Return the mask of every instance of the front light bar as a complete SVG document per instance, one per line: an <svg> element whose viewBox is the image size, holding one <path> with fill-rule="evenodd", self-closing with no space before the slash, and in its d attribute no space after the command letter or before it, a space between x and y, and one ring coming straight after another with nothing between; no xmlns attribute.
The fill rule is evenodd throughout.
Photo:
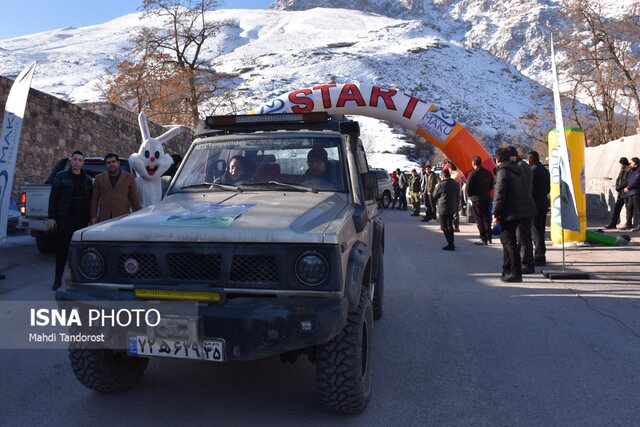
<svg viewBox="0 0 640 427"><path fill-rule="evenodd" d="M134 291L134 297L141 299L165 300L178 301L187 301L210 302L218 302L222 301L222 295L220 292L210 291L167 290L155 289L136 288Z"/></svg>

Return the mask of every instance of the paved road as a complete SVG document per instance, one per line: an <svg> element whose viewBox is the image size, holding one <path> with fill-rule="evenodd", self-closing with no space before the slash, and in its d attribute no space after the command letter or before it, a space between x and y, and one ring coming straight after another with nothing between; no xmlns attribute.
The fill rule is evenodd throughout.
<svg viewBox="0 0 640 427"><path fill-rule="evenodd" d="M450 425L634 425L640 422L640 278L626 273L636 268L640 254L637 236L630 247L568 251L568 262L595 273L591 281L550 282L538 275L526 277L522 284L504 284L499 281L501 246L476 247L474 225L464 224L456 238L457 252L440 251L445 242L437 226L422 224L405 212L385 211L387 244L385 260L386 297L384 318L374 325L374 392L369 408L362 415L345 417L325 413L318 407L314 366L305 360L283 366L277 357L249 363L221 364L153 359L140 386L122 395L100 395L83 388L71 374L65 351L0 350L0 424L5 425L147 425L314 425L401 426ZM52 298L53 257L40 255L28 238L0 246L0 268L8 277L0 283L0 301ZM561 260L559 250L552 249L547 256L553 261Z"/></svg>

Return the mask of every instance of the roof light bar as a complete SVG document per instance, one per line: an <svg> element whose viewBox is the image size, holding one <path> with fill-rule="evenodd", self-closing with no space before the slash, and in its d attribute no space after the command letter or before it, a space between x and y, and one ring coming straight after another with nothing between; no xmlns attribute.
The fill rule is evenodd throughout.
<svg viewBox="0 0 640 427"><path fill-rule="evenodd" d="M205 123L207 128L212 128L234 126L247 126L259 124L293 124L316 123L328 123L329 117L326 112L312 112L308 113L287 113L275 114L253 115L237 115L215 116L207 116Z"/></svg>

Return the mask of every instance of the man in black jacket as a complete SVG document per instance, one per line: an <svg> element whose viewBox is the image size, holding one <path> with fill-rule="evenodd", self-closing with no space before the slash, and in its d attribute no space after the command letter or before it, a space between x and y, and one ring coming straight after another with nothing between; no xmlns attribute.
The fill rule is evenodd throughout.
<svg viewBox="0 0 640 427"><path fill-rule="evenodd" d="M502 231L500 240L503 246L503 255L502 282L522 282L522 269L520 255L516 240L516 230L521 221L531 217L531 212L535 211L535 206L528 186L522 168L510 159L509 149L501 146L496 152L496 158L497 166L495 178L494 196L493 225L501 223Z"/></svg>
<svg viewBox="0 0 640 427"><path fill-rule="evenodd" d="M437 208L437 213L440 218L441 228L447 241L447 245L441 249L451 251L455 251L454 238L454 216L458 209L460 196L460 188L457 182L451 178L449 170L444 169L440 174L441 181L436 186L433 195Z"/></svg>
<svg viewBox="0 0 640 427"><path fill-rule="evenodd" d="M426 222L437 219L435 203L433 199L433 193L438 180L436 173L432 170L431 166L428 164L424 166L423 177L421 183L421 191L423 196L425 208L425 217L420 221Z"/></svg>
<svg viewBox="0 0 640 427"><path fill-rule="evenodd" d="M516 230L516 237L520 252L520 256L522 264L522 274L531 274L535 272L534 264L533 245L531 231L532 220L536 213L535 206L529 213L529 217L522 219ZM531 168L528 163L521 159L515 147L509 145L510 159L513 161L522 169L525 182L525 189L531 196L533 184L533 176Z"/></svg>
<svg viewBox="0 0 640 427"><path fill-rule="evenodd" d="M626 187L622 190L628 199L627 208L627 222L626 227L630 228L633 231L640 231L640 158L634 156L631 160L631 169Z"/></svg>
<svg viewBox="0 0 640 427"><path fill-rule="evenodd" d="M535 203L537 212L532 220L531 229L531 233L535 249L534 254L534 264L540 266L546 265L546 256L545 231L547 215L549 208L550 178L550 173L539 160L539 154L535 151L530 151L527 159L532 171L533 179L532 195Z"/></svg>
<svg viewBox="0 0 640 427"><path fill-rule="evenodd" d="M74 232L89 225L90 221L90 206L92 191L92 180L81 170L84 163L84 154L80 151L73 151L70 169L57 173L53 181L49 200L48 217L48 229L57 231L57 244L55 277L52 289L57 290L60 286L66 262L70 242Z"/></svg>
<svg viewBox="0 0 640 427"><path fill-rule="evenodd" d="M615 229L619 221L622 208L627 206L628 199L626 195L623 191L627 184L629 175L631 170L629 161L626 157L622 157L619 159L620 171L616 179L615 188L617 192L617 198L614 206L612 219L605 229Z"/></svg>
<svg viewBox="0 0 640 427"><path fill-rule="evenodd" d="M474 243L477 245L486 245L491 242L490 194L494 182L492 173L482 166L482 159L478 156L473 156L472 163L474 169L469 175L465 190L472 205L472 209L481 240Z"/></svg>

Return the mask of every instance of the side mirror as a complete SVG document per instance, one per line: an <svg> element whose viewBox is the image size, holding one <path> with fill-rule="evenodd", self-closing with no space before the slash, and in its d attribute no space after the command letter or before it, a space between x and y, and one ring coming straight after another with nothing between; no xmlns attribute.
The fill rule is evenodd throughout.
<svg viewBox="0 0 640 427"><path fill-rule="evenodd" d="M378 182L376 172L368 172L360 175L361 184L365 202L364 204L357 204L354 206L355 210L353 216L355 227L357 232L363 231L368 220L368 217L366 205L366 201L375 201L378 196Z"/></svg>

